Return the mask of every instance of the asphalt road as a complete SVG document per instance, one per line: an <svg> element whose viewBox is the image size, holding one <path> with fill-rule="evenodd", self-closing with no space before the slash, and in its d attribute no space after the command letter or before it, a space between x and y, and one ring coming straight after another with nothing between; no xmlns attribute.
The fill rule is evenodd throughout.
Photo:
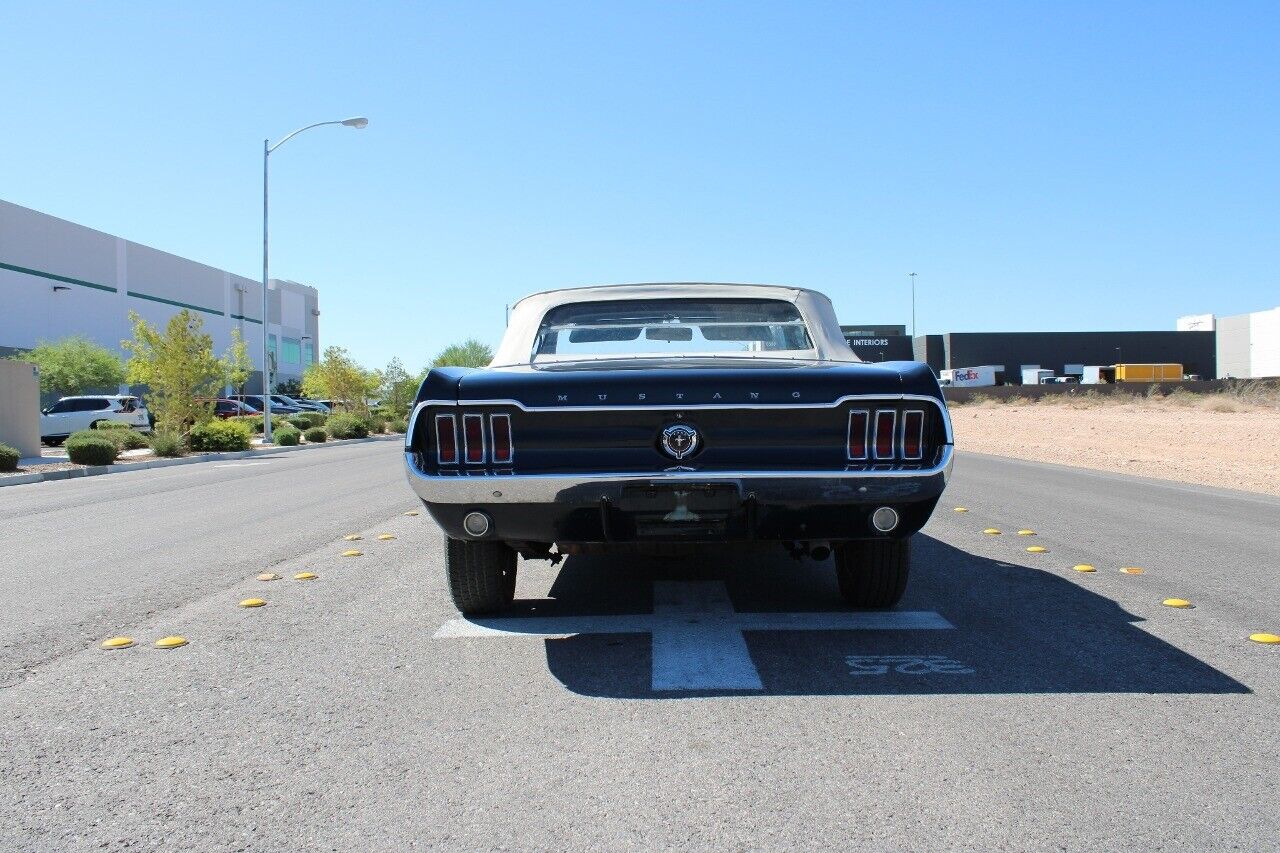
<svg viewBox="0 0 1280 853"><path fill-rule="evenodd" d="M986 457L963 456L937 515L915 542L914 575L898 621L886 628L814 629L839 609L830 565L730 549L687 560L569 558L559 569L522 562L515 614L525 634L458 628L442 579L440 533L425 515L414 517L393 444L293 453L263 467L174 469L0 489L6 660L19 664L0 696L0 850L136 849L395 850L417 847L550 849L705 848L886 849L1278 849L1280 812L1275 806L1280 648L1249 643L1249 632L1280 631L1280 500ZM758 689L685 688L691 673L671 670L672 643L688 642L672 613L686 614L689 631L741 639ZM539 637L581 623L630 627L631 631ZM117 632L138 638L138 647L106 653L95 642ZM744 660L731 649L705 667L722 674ZM166 652L149 643L175 632L192 643ZM287 579L263 584L252 577L268 564ZM1189 611L1161 606L1168 596L1192 600ZM253 594L269 601L253 611L235 605ZM305 568L319 579L288 580Z"/></svg>

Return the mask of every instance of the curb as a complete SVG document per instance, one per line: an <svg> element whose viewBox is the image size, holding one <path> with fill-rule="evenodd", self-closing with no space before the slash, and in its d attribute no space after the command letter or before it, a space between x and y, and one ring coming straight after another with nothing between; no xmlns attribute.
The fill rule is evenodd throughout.
<svg viewBox="0 0 1280 853"><path fill-rule="evenodd" d="M395 434L355 439L333 440L318 444L252 449L247 451L216 453L172 459L158 459L145 462L86 467L42 473L33 473L10 477L0 477L0 487L135 471L211 462L243 459L261 456L354 444L403 440L403 435Z"/></svg>

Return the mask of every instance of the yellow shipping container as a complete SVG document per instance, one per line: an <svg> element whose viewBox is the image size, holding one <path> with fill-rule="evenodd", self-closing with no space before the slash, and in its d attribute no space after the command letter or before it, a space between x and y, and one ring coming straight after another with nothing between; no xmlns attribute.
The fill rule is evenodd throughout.
<svg viewBox="0 0 1280 853"><path fill-rule="evenodd" d="M1116 364L1115 369L1115 382L1146 382L1181 381L1183 377L1183 365L1174 363L1158 363L1154 364Z"/></svg>

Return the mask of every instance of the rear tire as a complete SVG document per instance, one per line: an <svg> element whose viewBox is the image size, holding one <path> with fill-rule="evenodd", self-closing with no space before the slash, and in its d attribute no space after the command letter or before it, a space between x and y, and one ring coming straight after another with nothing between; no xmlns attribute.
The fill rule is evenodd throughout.
<svg viewBox="0 0 1280 853"><path fill-rule="evenodd" d="M464 615L476 615L496 612L509 606L514 598L518 554L504 543L485 541L468 541L446 537L445 562L451 597L457 609Z"/></svg>
<svg viewBox="0 0 1280 853"><path fill-rule="evenodd" d="M847 604L856 609L887 609L897 604L903 596L908 581L910 562L910 539L880 539L842 543L835 548L835 559L837 578L841 594Z"/></svg>

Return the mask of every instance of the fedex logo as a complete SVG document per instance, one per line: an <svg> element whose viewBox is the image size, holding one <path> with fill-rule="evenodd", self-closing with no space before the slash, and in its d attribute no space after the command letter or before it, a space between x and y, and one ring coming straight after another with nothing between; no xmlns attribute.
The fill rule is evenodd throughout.
<svg viewBox="0 0 1280 853"><path fill-rule="evenodd" d="M953 372L953 381L970 381L979 379L979 375L975 370L969 369Z"/></svg>

